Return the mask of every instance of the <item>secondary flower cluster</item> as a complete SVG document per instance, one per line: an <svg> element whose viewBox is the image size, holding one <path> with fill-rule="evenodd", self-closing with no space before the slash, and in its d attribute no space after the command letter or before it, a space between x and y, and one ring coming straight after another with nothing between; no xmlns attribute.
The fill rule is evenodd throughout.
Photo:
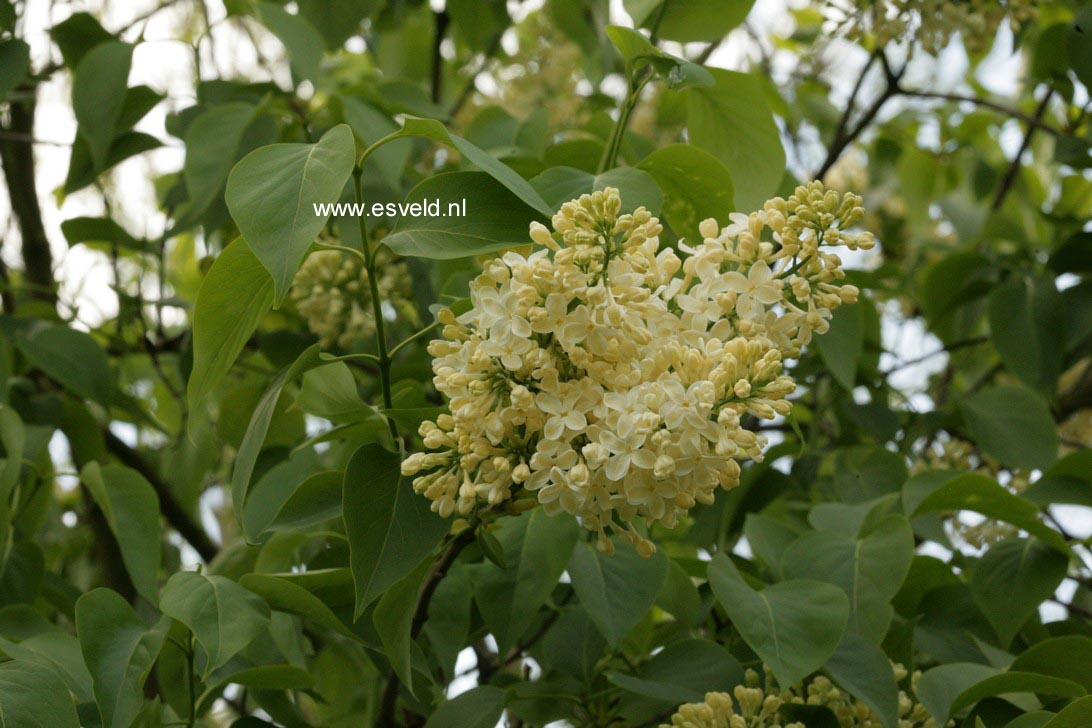
<svg viewBox="0 0 1092 728"><path fill-rule="evenodd" d="M794 381L783 372L783 358L797 356L813 334L825 332L833 308L857 300L857 288L844 284L840 260L824 246L871 247L872 235L846 232L864 214L856 194L839 195L814 182L750 215L733 214L725 229L708 219L699 226L704 239L692 247L680 244L686 260L659 244L660 223L642 207L624 215L618 190L609 188L566 203L553 218L553 232L535 223L530 238L543 248L526 256L511 252L489 262L470 286L471 309L457 318L446 311L442 339L431 342L435 386L448 400L451 413L421 424L420 433L429 452L412 454L401 468L441 516L464 515L517 498L535 497L549 513L569 512L597 536L600 549L610 552L612 532L648 556L656 549L633 525L636 518L670 527L697 502L711 503L717 488L737 485L741 458L761 459L765 440L741 424L744 416L768 419L789 414Z"/></svg>
<svg viewBox="0 0 1092 728"><path fill-rule="evenodd" d="M911 37L918 41L929 54L936 55L958 34L969 52L976 53L988 50L1001 23L1007 18L1015 30L1023 23L1034 18L1037 13L1037 0L967 0L963 2L952 2L948 0L827 0L826 7L835 15L849 37L859 40L871 36L877 46Z"/></svg>
<svg viewBox="0 0 1092 728"><path fill-rule="evenodd" d="M368 275L361 260L355 256L332 250L319 250L308 256L294 278L290 296L298 312L306 319L309 331L318 336L323 347L337 346L346 349L355 348L369 341L376 331ZM418 318L412 303L412 282L406 264L382 247L377 253L378 283L381 300L389 302L401 313L412 320Z"/></svg>
<svg viewBox="0 0 1092 728"><path fill-rule="evenodd" d="M758 674L753 670L747 670L745 684L734 687L735 705L729 693L715 692L707 693L704 702L684 704L672 715L670 724L661 724L659 728L804 728L804 724L797 722L781 724L778 712L785 706L797 705L824 706L831 710L841 728L880 728L883 724L879 717L867 706L839 689L826 677L818 676L811 680L805 688L800 685L780 689L767 669L765 687L761 686ZM911 694L899 690L897 728L937 728L937 723ZM894 664L896 677L901 683L909 674L902 665ZM921 672L915 671L911 676L911 690L915 690Z"/></svg>

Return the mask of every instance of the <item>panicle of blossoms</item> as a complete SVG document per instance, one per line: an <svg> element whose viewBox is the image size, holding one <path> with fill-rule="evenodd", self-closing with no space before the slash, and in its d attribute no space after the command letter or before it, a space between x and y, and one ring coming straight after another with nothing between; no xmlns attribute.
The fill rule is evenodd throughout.
<svg viewBox="0 0 1092 728"><path fill-rule="evenodd" d="M375 332L372 300L367 271L359 257L333 250L319 250L308 256L294 277L290 297L297 311L305 318L309 330L318 337L323 347L353 348L369 341ZM389 302L403 315L414 321L417 315L412 299L412 283L407 265L384 248L377 252L378 286L381 299Z"/></svg>
<svg viewBox="0 0 1092 728"><path fill-rule="evenodd" d="M833 307L856 300L857 289L839 282L845 276L828 245L872 246L872 236L847 230L861 216L860 197L829 192L815 182L749 216L732 216L733 224L721 230L713 219L702 223L703 242L692 248L680 245L690 256L684 263L672 248L659 248L660 222L643 208L624 213L618 191L610 188L565 203L552 220L553 231L535 222L529 237L543 248L525 255L513 251L489 262L470 286L471 309L462 315L442 314L442 338L430 342L435 387L448 401L450 413L423 423L419 432L428 451L409 455L401 468L439 514L467 516L489 506L522 509L537 500L549 514L570 513L597 536L600 549L612 551L611 534L633 544L646 557L656 549L634 524L638 519L670 528L696 503L712 503L716 489L738 485L741 459L761 459L765 439L740 424L745 415L766 419L789 414L794 381L783 372L783 359L798 354L813 332L824 332Z"/></svg>
<svg viewBox="0 0 1092 728"><path fill-rule="evenodd" d="M975 53L987 50L992 43L1001 23L1007 18L1014 31L1037 16L1038 0L965 0L959 3L948 0L826 0L827 15L834 20L845 35L853 40L872 39L877 46L910 38L919 42L926 52L936 56L958 34L968 51Z"/></svg>
<svg viewBox="0 0 1092 728"><path fill-rule="evenodd" d="M718 692L708 693L704 702L681 705L668 724L661 724L659 728L804 728L802 723L781 724L779 712L786 705L824 706L832 711L841 728L881 728L883 722L868 706L838 688L825 676L815 676L805 685L779 687L769 669L764 664L765 684L754 670L747 670L744 684L734 687L735 704L728 693ZM913 695L921 675L919 670L910 675L910 693L899 690L897 728L938 728L937 723ZM902 665L895 663L894 668L896 678L901 684L909 673ZM945 725L952 726L954 722L950 721Z"/></svg>

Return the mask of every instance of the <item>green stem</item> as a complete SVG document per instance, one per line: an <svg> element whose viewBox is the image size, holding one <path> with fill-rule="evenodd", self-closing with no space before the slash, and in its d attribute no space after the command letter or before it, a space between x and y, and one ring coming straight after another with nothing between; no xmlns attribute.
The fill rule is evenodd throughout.
<svg viewBox="0 0 1092 728"><path fill-rule="evenodd" d="M194 668L194 639L191 635L189 645L186 651L187 663L187 688L189 708L188 712L188 716L186 724L189 728L193 728L196 722L196 702Z"/></svg>
<svg viewBox="0 0 1092 728"><path fill-rule="evenodd" d="M440 325L438 321L437 321L413 334L395 346L390 352L390 358L393 360L402 349L409 344L432 331Z"/></svg>
<svg viewBox="0 0 1092 728"><path fill-rule="evenodd" d="M371 294L378 356L378 364L384 407L385 411L392 409L391 371L391 358L388 352L381 298L379 293L376 268L376 250L370 245L364 215L358 215L358 220L366 270ZM362 163L371 150L390 138L389 135L370 146L361 157L361 163L355 167L353 173L355 200L359 205L363 205L362 176L363 167ZM387 419L392 437L397 443L398 434L395 422L388 415Z"/></svg>
<svg viewBox="0 0 1092 728"><path fill-rule="evenodd" d="M630 88L619 110L619 116L598 167L598 174L610 169L616 165L621 146L628 124L629 118L639 99L641 92L652 76L648 72L639 80L633 77L633 70L626 69L630 82Z"/></svg>

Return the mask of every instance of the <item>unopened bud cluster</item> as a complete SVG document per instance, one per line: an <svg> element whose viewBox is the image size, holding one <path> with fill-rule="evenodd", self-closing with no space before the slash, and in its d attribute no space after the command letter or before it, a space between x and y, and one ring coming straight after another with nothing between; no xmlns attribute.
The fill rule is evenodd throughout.
<svg viewBox="0 0 1092 728"><path fill-rule="evenodd" d="M824 706L833 713L841 728L881 728L883 722L869 707L838 688L826 676L816 676L804 686L779 687L767 668L764 687L755 670L747 670L744 684L735 687L732 694L717 692L706 693L704 702L681 705L668 724L661 724L659 728L805 728L803 722L782 723L780 716L783 707L795 705ZM897 728L938 728L938 724L912 694L899 690ZM894 664L897 681L902 682L908 674L903 666ZM917 671L910 677L911 691L915 690L921 673Z"/></svg>
<svg viewBox="0 0 1092 728"><path fill-rule="evenodd" d="M597 535L600 549L611 551L613 533L649 556L656 548L633 525L636 518L670 527L697 502L712 503L716 489L738 485L741 459L761 459L765 439L740 425L743 415L766 419L789 414L794 381L783 372L783 359L798 354L814 333L826 331L832 308L857 300L858 290L842 283L840 260L825 246L871 247L873 237L846 231L863 216L859 196L833 193L814 182L748 216L732 215L732 225L722 229L711 219L700 224L704 240L693 247L678 246L690 256L684 261L659 243L660 223L643 208L624 214L618 190L609 188L566 203L553 218L553 231L533 223L530 238L543 248L526 256L511 252L489 262L470 286L472 309L457 318L446 311L442 339L431 342L435 386L449 401L450 413L423 423L419 431L429 452L413 454L403 462L403 472L441 515L469 515L479 508L535 498L550 514L568 512Z"/></svg>
<svg viewBox="0 0 1092 728"><path fill-rule="evenodd" d="M979 53L989 49L1002 22L1008 20L1014 31L1037 16L1037 0L965 0L959 3L948 0L827 0L826 6L829 14L844 30L847 36L856 40L869 39L878 46L911 38L917 41L926 52L936 56L958 34L969 53Z"/></svg>
<svg viewBox="0 0 1092 728"><path fill-rule="evenodd" d="M309 255L295 276L290 295L296 309L306 321L309 330L318 337L322 347L355 348L371 340L375 331L372 297L367 272L361 260L355 256L332 250L319 250ZM378 286L381 300L388 302L397 310L415 320L417 316L412 303L412 283L407 265L384 248L377 252Z"/></svg>

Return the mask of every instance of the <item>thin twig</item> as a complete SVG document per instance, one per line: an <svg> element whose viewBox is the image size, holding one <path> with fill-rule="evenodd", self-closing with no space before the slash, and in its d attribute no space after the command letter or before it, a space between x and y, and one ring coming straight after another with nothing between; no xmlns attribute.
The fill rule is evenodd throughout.
<svg viewBox="0 0 1092 728"><path fill-rule="evenodd" d="M1022 121L1030 126L1034 127L1056 137L1064 136L1064 132L1044 122L1040 118L1025 113L1017 109L984 99L960 94L932 92L900 88L899 95L917 98L943 100L962 103L968 103L996 111L1000 113Z"/></svg>
<svg viewBox="0 0 1092 728"><path fill-rule="evenodd" d="M1028 148L1036 130L1037 125L1029 125L1023 139L1022 143L1004 176L991 206L991 211L996 211L1001 208L1016 179L1022 165L1021 158ZM1034 114L1035 120L1041 120L1047 109L1054 92L1052 88L1047 89Z"/></svg>

